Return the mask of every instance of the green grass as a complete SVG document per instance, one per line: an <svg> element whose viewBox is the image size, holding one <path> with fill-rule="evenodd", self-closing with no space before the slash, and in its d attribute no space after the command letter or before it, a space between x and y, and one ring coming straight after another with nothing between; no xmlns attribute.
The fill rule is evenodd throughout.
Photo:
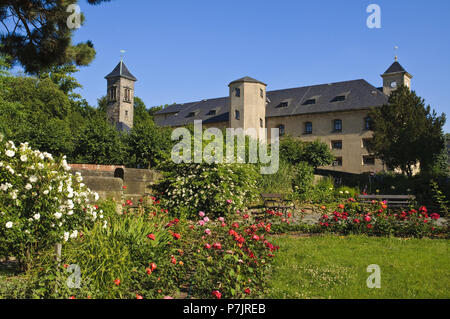
<svg viewBox="0 0 450 319"><path fill-rule="evenodd" d="M265 298L385 298L393 299L400 298L450 298L450 256L449 252L450 240L385 238L358 236L351 236L341 237L332 235L307 237L296 237L291 235L274 238L275 243L280 246L280 250L275 260L269 291ZM380 266L381 272L381 288L368 289L366 281L370 274L366 270L369 264L376 264Z"/></svg>

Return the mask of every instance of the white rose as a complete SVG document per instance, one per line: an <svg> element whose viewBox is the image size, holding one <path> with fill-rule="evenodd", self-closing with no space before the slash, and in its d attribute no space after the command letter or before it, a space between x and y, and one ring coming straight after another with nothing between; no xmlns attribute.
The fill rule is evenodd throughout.
<svg viewBox="0 0 450 319"><path fill-rule="evenodd" d="M33 175L33 176L30 177L29 180L31 183L35 183L37 181L37 177Z"/></svg>
<svg viewBox="0 0 450 319"><path fill-rule="evenodd" d="M15 156L15 152L12 150L7 150L5 154L9 157L14 157Z"/></svg>
<svg viewBox="0 0 450 319"><path fill-rule="evenodd" d="M67 242L69 238L69 234L70 236L69 232L64 232L64 240Z"/></svg>
<svg viewBox="0 0 450 319"><path fill-rule="evenodd" d="M20 158L20 159L22 162L26 162L27 160L27 156L26 155L22 155Z"/></svg>
<svg viewBox="0 0 450 319"><path fill-rule="evenodd" d="M43 191L44 196L45 195L48 195L49 194L49 190L47 190Z"/></svg>
<svg viewBox="0 0 450 319"><path fill-rule="evenodd" d="M32 189L32 185L28 183L25 187L26 190L31 190Z"/></svg>
<svg viewBox="0 0 450 319"><path fill-rule="evenodd" d="M33 217L35 220L39 220L41 216L39 215L41 214L36 213L38 214L33 215Z"/></svg>
<svg viewBox="0 0 450 319"><path fill-rule="evenodd" d="M8 228L12 228L13 224L10 220L9 222L6 223L5 227Z"/></svg>
<svg viewBox="0 0 450 319"><path fill-rule="evenodd" d="M54 215L56 219L60 219L62 217L62 213L58 212L54 214Z"/></svg>

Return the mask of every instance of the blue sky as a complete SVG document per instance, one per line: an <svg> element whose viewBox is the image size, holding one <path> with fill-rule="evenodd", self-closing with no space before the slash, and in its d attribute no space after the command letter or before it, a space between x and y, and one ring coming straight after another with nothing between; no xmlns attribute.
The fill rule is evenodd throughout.
<svg viewBox="0 0 450 319"><path fill-rule="evenodd" d="M86 17L86 22L75 34L75 42L93 40L97 53L95 61L88 67L82 68L75 76L84 87L78 91L93 105L107 91L104 76L112 70L120 60L120 49L126 50L125 63L137 79L135 94L143 99L147 106L195 101L200 99L227 96L229 81L247 75L267 83L270 90L364 78L377 87L382 85L381 74L390 66L396 53L403 67L413 75L412 88L439 113L450 113L450 1L375 0L315 1L285 0L220 0L166 0L162 1L144 0L117 0L94 7L81 0L81 9ZM369 29L366 25L367 16L366 9L373 2L381 7L381 29ZM444 129L450 133L450 118ZM394 53L395 44L399 49Z"/></svg>

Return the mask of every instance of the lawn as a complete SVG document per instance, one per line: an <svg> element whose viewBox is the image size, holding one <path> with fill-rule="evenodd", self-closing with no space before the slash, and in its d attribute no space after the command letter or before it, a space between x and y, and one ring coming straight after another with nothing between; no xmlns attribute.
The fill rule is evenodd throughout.
<svg viewBox="0 0 450 319"><path fill-rule="evenodd" d="M275 243L281 247L275 262L269 291L265 298L387 298L391 299L400 298L450 298L450 256L449 252L450 240L385 238L358 236L349 236L343 237L330 235L324 236L302 237L291 235L276 237ZM376 264L380 266L381 272L381 288L368 288L366 282L369 274L366 269L369 264Z"/></svg>

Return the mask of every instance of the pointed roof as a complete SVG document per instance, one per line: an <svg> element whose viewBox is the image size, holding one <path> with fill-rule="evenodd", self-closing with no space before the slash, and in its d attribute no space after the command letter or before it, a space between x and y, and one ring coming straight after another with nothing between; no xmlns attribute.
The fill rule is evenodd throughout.
<svg viewBox="0 0 450 319"><path fill-rule="evenodd" d="M260 81L255 79L248 76L245 76L245 77L238 79L229 83L229 87L232 84L241 82L258 83L262 84L266 86L268 85Z"/></svg>
<svg viewBox="0 0 450 319"><path fill-rule="evenodd" d="M121 60L111 73L104 77L106 78L106 79L114 77L123 77L129 79L133 81L137 81L136 77L134 77L123 62Z"/></svg>
<svg viewBox="0 0 450 319"><path fill-rule="evenodd" d="M406 72L406 70L402 67L398 61L396 61L383 73L385 74L401 72Z"/></svg>

